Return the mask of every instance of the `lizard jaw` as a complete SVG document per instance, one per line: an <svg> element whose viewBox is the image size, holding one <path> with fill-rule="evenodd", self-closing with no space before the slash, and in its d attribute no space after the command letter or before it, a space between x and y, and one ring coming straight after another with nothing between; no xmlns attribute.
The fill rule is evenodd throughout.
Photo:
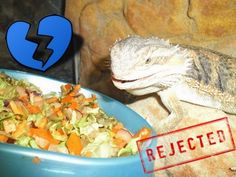
<svg viewBox="0 0 236 177"><path fill-rule="evenodd" d="M139 96L160 91L160 88L153 85L152 80L153 82L153 75L155 78L155 74L154 74L140 78L131 80L127 80L117 79L113 76L112 77L112 81L114 85L118 88L122 90L125 90L130 93L134 95L138 95Z"/></svg>
<svg viewBox="0 0 236 177"><path fill-rule="evenodd" d="M113 75L112 74L112 78L111 78L114 85L118 88L123 90L128 89L132 89L132 86L135 85L140 85L138 84L145 80L150 78L156 74L151 74L151 75L135 79L129 80L122 79L118 79ZM142 86L139 87L142 88Z"/></svg>
<svg viewBox="0 0 236 177"><path fill-rule="evenodd" d="M117 79L116 77L112 76L112 81L115 82L125 83L129 82L133 82L138 80L140 79L127 80Z"/></svg>

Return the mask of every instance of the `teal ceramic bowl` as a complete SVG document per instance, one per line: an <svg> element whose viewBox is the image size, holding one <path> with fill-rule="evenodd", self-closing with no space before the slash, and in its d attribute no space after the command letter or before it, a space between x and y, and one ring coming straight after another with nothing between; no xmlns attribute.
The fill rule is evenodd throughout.
<svg viewBox="0 0 236 177"><path fill-rule="evenodd" d="M16 145L0 143L0 176L3 177L151 177L153 174L145 174L142 165L139 154L134 156L115 158L90 158L80 157L63 154L28 148L16 146ZM82 89L83 93L88 96L93 93L96 94L100 105L109 115L113 115L120 121L133 133L137 132L140 129L145 126L151 128L149 124L144 119L127 107L119 102L100 93L87 89ZM13 77L19 79L25 79L41 88L41 90L45 93L52 91L59 92L60 86L65 83L55 80L22 72L3 69L0 69L0 72L4 72ZM39 163L32 163L35 157L40 159ZM150 144L153 145L154 141Z"/></svg>

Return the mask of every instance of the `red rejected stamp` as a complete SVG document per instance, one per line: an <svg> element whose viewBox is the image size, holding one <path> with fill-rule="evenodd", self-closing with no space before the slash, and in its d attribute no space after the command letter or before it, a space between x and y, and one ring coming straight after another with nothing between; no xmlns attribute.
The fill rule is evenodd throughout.
<svg viewBox="0 0 236 177"><path fill-rule="evenodd" d="M137 141L137 144L143 168L145 173L150 173L183 164L207 158L236 150L232 134L229 123L227 117L218 119L214 120L191 126L180 129L166 133L154 136L141 140ZM150 140L156 141L155 146L147 147L143 147L144 142L150 142Z"/></svg>

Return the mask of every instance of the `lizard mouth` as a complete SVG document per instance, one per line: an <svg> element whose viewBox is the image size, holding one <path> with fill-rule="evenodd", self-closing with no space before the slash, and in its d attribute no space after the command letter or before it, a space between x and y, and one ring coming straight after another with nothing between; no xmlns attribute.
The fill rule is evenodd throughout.
<svg viewBox="0 0 236 177"><path fill-rule="evenodd" d="M143 77L135 79L128 80L122 79L118 79L113 75L112 74L111 78L113 82L117 82L122 84L127 83L131 83L139 80L143 80L150 77L154 75L155 74L153 74Z"/></svg>
<svg viewBox="0 0 236 177"><path fill-rule="evenodd" d="M118 79L113 76L111 78L113 79L111 80L115 82L124 83L133 82L138 80L140 79L127 80Z"/></svg>

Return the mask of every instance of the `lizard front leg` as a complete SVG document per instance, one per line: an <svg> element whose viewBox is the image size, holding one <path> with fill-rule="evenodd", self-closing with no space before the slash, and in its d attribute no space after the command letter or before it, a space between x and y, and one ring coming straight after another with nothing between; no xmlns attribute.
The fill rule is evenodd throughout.
<svg viewBox="0 0 236 177"><path fill-rule="evenodd" d="M181 106L181 104L174 91L171 88L160 92L158 92L159 97L160 95L161 100L164 105L168 110L170 113L168 117L155 124L154 125L157 131L161 130L162 132L165 131L169 131L171 130L180 122L184 115L186 116L187 113L184 113L183 109Z"/></svg>

